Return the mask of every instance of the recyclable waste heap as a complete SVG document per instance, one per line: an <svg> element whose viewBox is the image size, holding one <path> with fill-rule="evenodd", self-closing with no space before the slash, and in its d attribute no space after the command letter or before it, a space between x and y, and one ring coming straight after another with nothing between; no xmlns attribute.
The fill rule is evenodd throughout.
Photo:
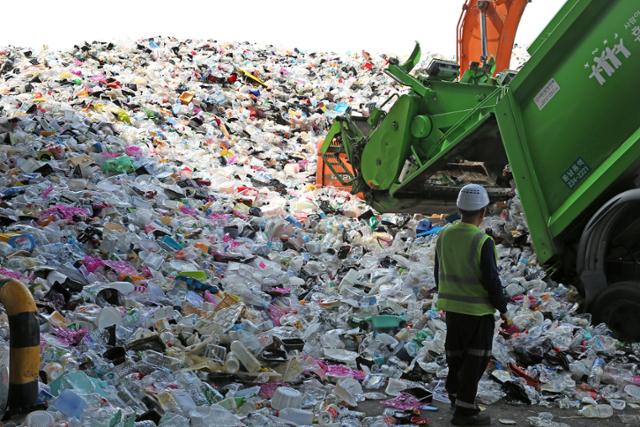
<svg viewBox="0 0 640 427"><path fill-rule="evenodd" d="M0 274L24 282L34 294L39 312L42 358L39 399L48 409L29 416L49 425L58 422L90 426L330 424L382 426L390 422L426 422L419 412L433 400L445 402L444 316L432 307L434 243L443 220L403 215L376 215L358 198L331 188L314 189L316 145L332 119L349 108L360 109L397 89L382 72L388 58L360 54L347 56L276 49L247 43L229 44L158 38L127 45L93 42L62 53L11 48L0 50ZM500 269L515 327L496 334L493 363L481 383L479 401L487 405L504 399L517 403L577 409L585 416L608 417L630 405L640 405L639 346L617 341L604 325L592 325L588 314L579 314L573 288L547 279L528 243L526 225L517 199L497 207L486 223L499 243ZM357 408L363 400L379 400L386 409L382 416L367 416ZM9 323L4 312L0 320L4 365L8 356Z"/></svg>

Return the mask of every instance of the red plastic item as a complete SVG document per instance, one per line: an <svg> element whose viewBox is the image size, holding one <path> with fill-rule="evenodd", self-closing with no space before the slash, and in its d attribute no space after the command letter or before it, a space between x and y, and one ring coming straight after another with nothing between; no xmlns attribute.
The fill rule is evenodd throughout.
<svg viewBox="0 0 640 427"><path fill-rule="evenodd" d="M540 386L540 382L536 379L535 379L528 375L524 369L513 363L511 363L508 365L514 374L524 379L530 387L531 386L537 388Z"/></svg>
<svg viewBox="0 0 640 427"><path fill-rule="evenodd" d="M413 416L410 420L411 423L417 425L426 425L430 423L430 419L428 418L423 417L419 416Z"/></svg>

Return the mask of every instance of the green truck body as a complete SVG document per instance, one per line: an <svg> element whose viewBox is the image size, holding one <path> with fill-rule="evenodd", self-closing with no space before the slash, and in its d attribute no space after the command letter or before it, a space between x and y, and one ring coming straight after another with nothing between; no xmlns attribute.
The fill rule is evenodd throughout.
<svg viewBox="0 0 640 427"><path fill-rule="evenodd" d="M386 73L410 90L396 98L389 108L373 108L368 118L369 129L364 129L356 118L348 114L335 122L320 151L328 162L335 158L336 150L346 152L355 172L347 180L355 193L364 191L371 205L384 212L426 212L441 203L450 205L466 177L473 181L476 174L455 173L471 168L482 171L492 198L507 198L509 193L503 173L507 164L521 200L538 258L542 263L569 266L590 310L620 334L633 339L640 339L640 326L629 328L619 324L640 319L640 268L636 268L636 247L615 237L635 232L632 212L637 212L637 174L640 161L640 28L640 2L625 0L569 0L530 47L531 58L515 76L508 73L492 78L491 63L477 64L456 81L445 71L448 64L441 62L438 67L429 67L428 75L409 74L418 61L419 46L404 64L392 63ZM615 268L627 274L608 275L607 269ZM630 306L614 302L620 298L631 301ZM628 253L611 253L612 247L619 251L621 245ZM606 289L604 301L597 299ZM635 239L640 240L640 225ZM618 223L609 217L615 213ZM625 226L618 224L625 217Z"/></svg>
<svg viewBox="0 0 640 427"><path fill-rule="evenodd" d="M640 159L640 89L635 82L640 75L640 37L634 35L628 22L640 9L640 1L573 1L567 3L530 49L531 59L510 84L505 97L497 104L495 112L505 148L523 204L538 256L544 262L563 251L562 236L565 230Z"/></svg>

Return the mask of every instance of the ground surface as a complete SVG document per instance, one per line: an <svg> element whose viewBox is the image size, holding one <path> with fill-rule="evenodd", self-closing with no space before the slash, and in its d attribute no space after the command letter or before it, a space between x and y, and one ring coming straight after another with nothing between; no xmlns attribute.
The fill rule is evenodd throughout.
<svg viewBox="0 0 640 427"><path fill-rule="evenodd" d="M492 426L502 426L498 419L510 419L516 421L518 426L529 426L528 417L535 416L541 412L551 412L554 416L554 421L565 423L573 427L629 426L629 424L623 424L617 416L619 414L633 414L640 415L640 411L636 410L626 409L622 412L614 411L614 415L608 419L587 419L577 414L575 410L563 410L555 408L550 409L538 406L513 406L500 402L488 407L487 412L492 418ZM423 416L425 416L431 420L430 426L451 426L450 421L452 413L448 405L433 401L432 405L440 409L436 412L423 412ZM384 409L380 402L372 401L366 401L361 404L358 409L364 412L369 416L380 415Z"/></svg>

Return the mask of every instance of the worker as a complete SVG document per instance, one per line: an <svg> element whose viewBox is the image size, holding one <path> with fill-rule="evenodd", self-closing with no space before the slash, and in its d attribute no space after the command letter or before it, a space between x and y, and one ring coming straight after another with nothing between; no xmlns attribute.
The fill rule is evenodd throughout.
<svg viewBox="0 0 640 427"><path fill-rule="evenodd" d="M448 393L454 412L451 422L455 425L490 425L491 417L481 413L475 402L479 382L487 366L491 354L495 323L495 311L499 311L504 322L511 324L507 312L507 303L497 271L495 244L492 238L480 229L489 201L486 189L478 184L467 184L460 190L456 203L461 215L460 221L443 229L436 244L435 279L438 293L437 308L446 312L447 334L445 344L446 357L449 369L445 387Z"/></svg>

